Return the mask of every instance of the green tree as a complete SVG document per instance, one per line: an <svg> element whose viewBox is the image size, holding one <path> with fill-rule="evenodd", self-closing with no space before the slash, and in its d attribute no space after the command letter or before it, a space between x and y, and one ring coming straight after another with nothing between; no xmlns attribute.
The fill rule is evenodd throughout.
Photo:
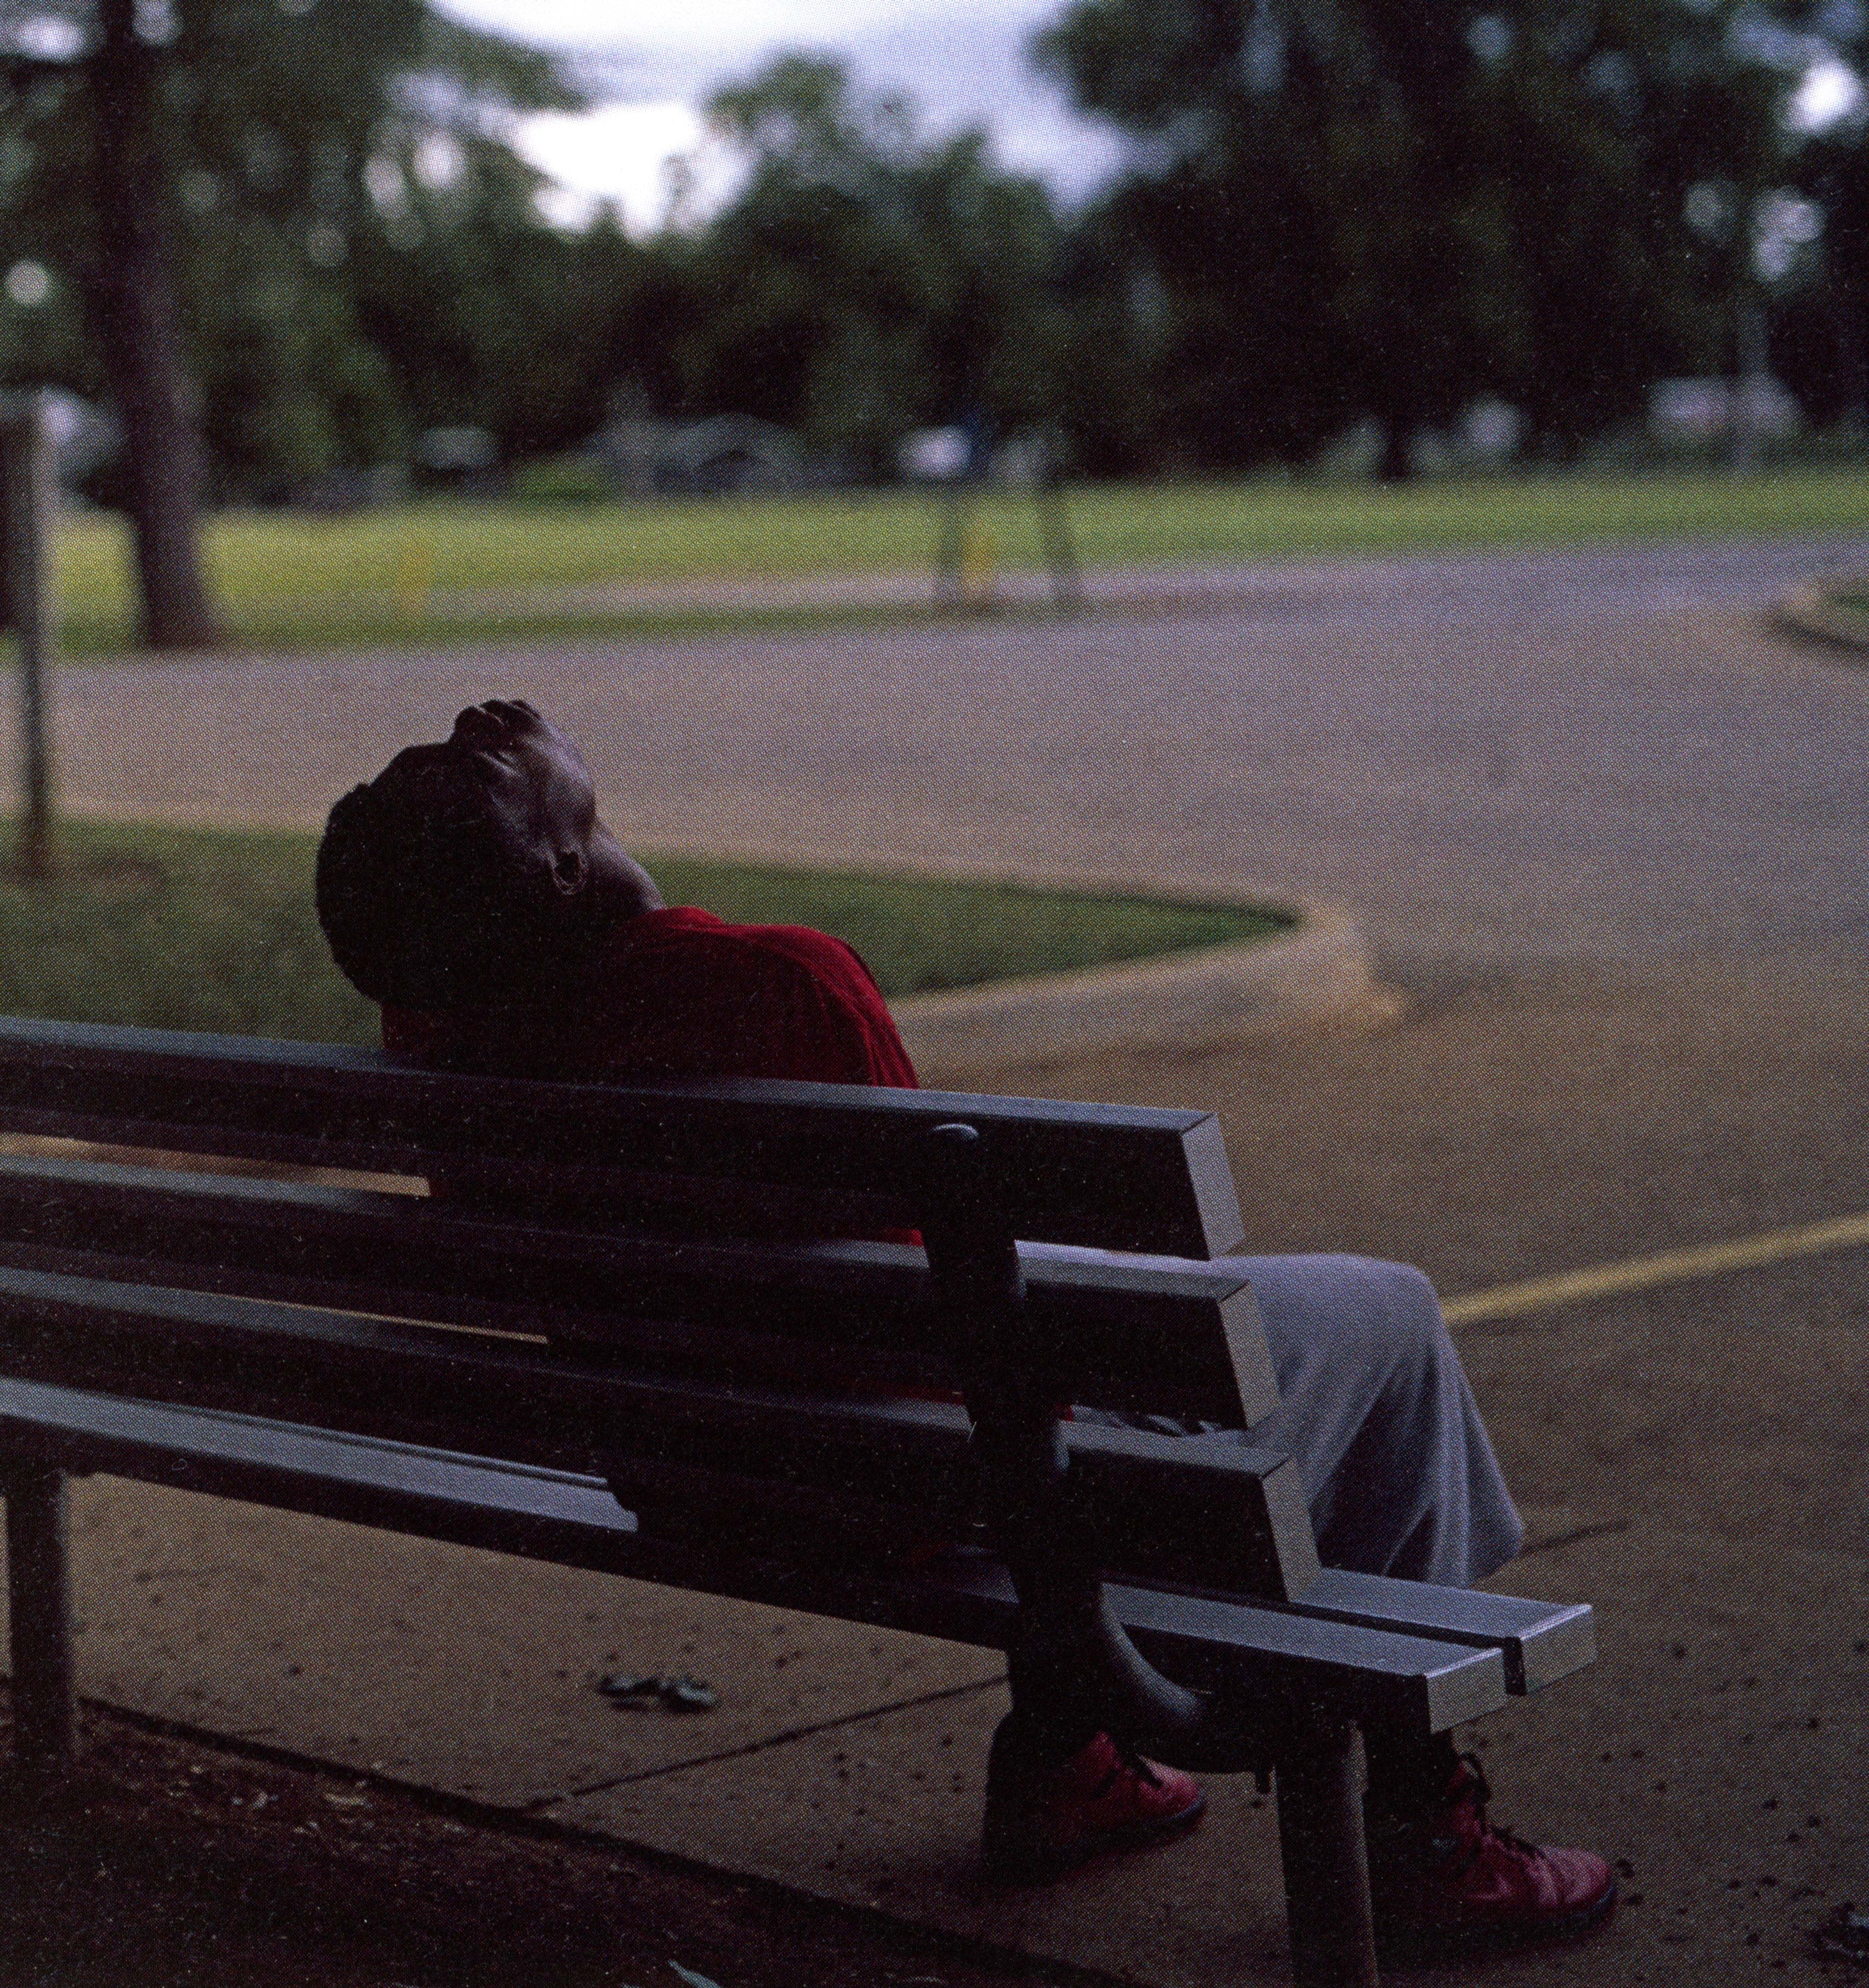
<svg viewBox="0 0 1869 1988"><path fill-rule="evenodd" d="M837 63L792 54L711 100L710 117L747 163L745 186L698 239L671 250L685 290L685 326L675 334L682 401L691 412L744 411L793 428L815 448L843 452L861 472L882 472L902 434L915 425L978 413L1002 425L1031 420L1048 411L1064 320L1053 284L1061 232L1041 184L998 170L977 130L934 142L918 137L911 110L900 99L858 100Z"/></svg>
<svg viewBox="0 0 1869 1988"><path fill-rule="evenodd" d="M1789 256L1773 303L1772 348L1774 367L1793 387L1813 421L1869 418L1869 111L1861 96L1822 130L1803 136L1786 176L1787 184L1815 205L1820 225L1796 254ZM1859 90L1869 69L1869 15L1861 8L1813 5L1813 25L1824 30L1830 53L1856 75Z"/></svg>
<svg viewBox="0 0 1869 1988"><path fill-rule="evenodd" d="M1685 220L1688 189L1712 182L1755 185L1776 139L1775 106L1783 80L1749 36L1767 10L1725 0L1074 0L1036 49L1083 105L1131 134L1141 158L1094 219L1117 249L1107 277L1152 313L1167 423L1190 457L1216 463L1301 456L1350 418L1372 416L1384 425L1385 474L1408 474L1415 437L1482 390L1509 394L1526 408L1538 438L1564 452L1635 405L1646 383L1705 345L1731 280Z"/></svg>
<svg viewBox="0 0 1869 1988"><path fill-rule="evenodd" d="M384 201L356 238L348 278L360 330L390 370L402 418L414 428L471 424L491 431L509 458L549 452L585 436L603 419L607 390L634 361L644 292L659 258L630 239L608 213L575 235L542 224L533 201L538 177L499 144L474 139L462 144L445 183L424 184L415 164L376 161L373 174Z"/></svg>
<svg viewBox="0 0 1869 1988"><path fill-rule="evenodd" d="M1794 184L1815 202L1821 215L1820 235L1775 301L1772 336L1773 367L1796 391L1807 416L1819 424L1869 413L1869 146L1863 120L1851 119L1811 140L1794 161Z"/></svg>
<svg viewBox="0 0 1869 1988"><path fill-rule="evenodd" d="M499 113L513 104L569 106L581 100L546 56L460 28L414 0L0 0L1 205L7 243L50 265L82 308L83 350L16 354L56 360L74 387L107 390L124 432L115 493L134 520L144 640L154 647L198 646L215 633L196 547L205 439L215 489L269 494L333 463L384 449L399 419L388 360L362 327L352 262L359 240L385 225L379 189L392 162L440 139L497 154Z"/></svg>

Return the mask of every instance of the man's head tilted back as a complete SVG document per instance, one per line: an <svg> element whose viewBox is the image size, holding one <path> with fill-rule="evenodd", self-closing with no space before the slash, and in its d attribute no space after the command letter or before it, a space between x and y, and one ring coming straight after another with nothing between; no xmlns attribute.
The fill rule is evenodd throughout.
<svg viewBox="0 0 1869 1988"><path fill-rule="evenodd" d="M317 911L336 963L360 992L377 1002L414 1009L449 1010L529 999L576 980L597 937L620 919L660 905L654 885L597 820L592 779L575 747L527 702L498 699L461 712L448 741L405 748L376 779L346 794L331 810L317 857Z"/></svg>

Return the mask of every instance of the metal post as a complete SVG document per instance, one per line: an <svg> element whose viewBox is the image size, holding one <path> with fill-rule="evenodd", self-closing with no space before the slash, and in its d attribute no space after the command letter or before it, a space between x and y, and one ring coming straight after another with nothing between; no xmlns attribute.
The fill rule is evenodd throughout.
<svg viewBox="0 0 1869 1988"><path fill-rule="evenodd" d="M1058 1391L1038 1344L1028 1336L1022 1271L1014 1236L994 1204L982 1133L958 1121L931 1128L921 1227L937 1304L950 1323L973 1430L984 1516L1015 1586L1019 1609L1007 1655L1016 1718L1054 1742L1074 1733L1078 1744L1100 1728L1173 1764L1234 1767L1242 1749L1239 1736L1211 1716L1210 1702L1161 1675L1141 1656L1118 1621L1102 1581L1100 1544L1072 1479L1058 1422ZM1256 1762L1263 1752L1255 1742L1246 1750Z"/></svg>
<svg viewBox="0 0 1869 1988"><path fill-rule="evenodd" d="M1762 453L1764 401L1769 374L1764 311L1749 285L1742 291L1735 308L1736 375L1729 397L1729 468L1735 475L1749 475L1759 468Z"/></svg>
<svg viewBox="0 0 1869 1988"><path fill-rule="evenodd" d="M19 867L27 876L44 876L51 867L51 768L45 715L45 677L50 652L50 600L46 545L50 495L49 456L42 394L29 391L0 396L0 558L5 567L0 599L17 637L19 722L23 756L23 811L18 857Z"/></svg>
<svg viewBox="0 0 1869 1988"><path fill-rule="evenodd" d="M1282 1740L1276 1770L1279 1822L1295 1988L1376 1988L1378 1981L1363 1806L1365 1776L1360 1733L1354 1723L1321 1719L1306 1722Z"/></svg>
<svg viewBox="0 0 1869 1988"><path fill-rule="evenodd" d="M46 1466L17 1466L0 1482L5 1496L15 1757L23 1771L41 1775L53 1773L69 1762L76 1750L76 1708L68 1558L66 1473Z"/></svg>
<svg viewBox="0 0 1869 1988"><path fill-rule="evenodd" d="M958 612L966 605L964 576L965 535L971 503L962 482L958 478L949 482L942 502L934 561L934 604L943 612Z"/></svg>
<svg viewBox="0 0 1869 1988"><path fill-rule="evenodd" d="M1038 441L1039 459L1036 467L1033 494L1042 542L1052 583L1055 610L1069 615L1080 610L1084 604L1083 582L1070 535L1062 492L1057 450L1053 437L1046 433Z"/></svg>

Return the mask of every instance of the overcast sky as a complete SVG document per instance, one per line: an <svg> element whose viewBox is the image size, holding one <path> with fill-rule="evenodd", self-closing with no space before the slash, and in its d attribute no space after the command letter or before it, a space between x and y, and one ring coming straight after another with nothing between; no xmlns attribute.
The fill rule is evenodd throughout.
<svg viewBox="0 0 1869 1988"><path fill-rule="evenodd" d="M732 163L706 139L698 109L714 86L747 75L779 49L799 47L836 53L847 63L860 88L907 93L921 107L926 127L938 132L974 123L987 127L1002 164L1043 176L1065 201L1081 198L1114 169L1121 155L1119 140L1107 128L1077 117L1056 86L1035 74L1025 54L1032 33L1060 14L1066 0L695 0L684 9L666 0L437 0L458 19L573 53L601 101L590 113L526 119L515 134L519 148L560 184L547 210L575 225L586 218L597 198L616 200L632 228L647 232L661 224L668 208L667 160L680 154L691 161L698 216L732 191ZM1816 64L1793 111L1793 123L1815 129L1861 103L1856 79L1834 62Z"/></svg>
<svg viewBox="0 0 1869 1988"><path fill-rule="evenodd" d="M747 74L776 50L800 47L837 53L864 89L907 92L921 105L927 127L938 131L972 123L987 126L1002 163L1043 176L1062 198L1081 197L1111 169L1119 154L1114 136L1075 115L1055 88L1033 74L1023 52L1030 34L1060 12L1063 0L704 0L684 11L663 0L438 0L456 18L588 58L590 79L608 102L591 114L528 119L516 135L521 148L568 191L560 211L576 219L581 195L617 198L631 227L646 230L660 222L667 199L664 161L702 144L698 107L715 85ZM723 163L704 154L699 162L703 194L724 189Z"/></svg>

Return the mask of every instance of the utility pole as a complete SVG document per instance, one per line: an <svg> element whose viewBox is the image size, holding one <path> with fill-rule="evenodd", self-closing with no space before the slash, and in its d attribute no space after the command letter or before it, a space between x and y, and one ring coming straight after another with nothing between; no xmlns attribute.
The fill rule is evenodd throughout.
<svg viewBox="0 0 1869 1988"><path fill-rule="evenodd" d="M1747 282L1741 289L1735 308L1735 376L1730 396L1729 468L1736 475L1749 475L1759 468L1762 455L1769 370L1764 311L1752 285Z"/></svg>
<svg viewBox="0 0 1869 1988"><path fill-rule="evenodd" d="M35 390L0 394L0 625L11 625L16 636L19 685L17 705L22 755L22 814L16 866L26 877L43 877L51 871L51 769L45 715L45 678L49 658L52 616L46 542L50 502L50 455L42 394Z"/></svg>
<svg viewBox="0 0 1869 1988"><path fill-rule="evenodd" d="M1033 493L1042 543L1053 588L1054 606L1060 614L1075 614L1086 605L1083 578L1071 537L1061 489L1060 449L1056 430L1041 430L1036 440L1036 459L1033 466Z"/></svg>

